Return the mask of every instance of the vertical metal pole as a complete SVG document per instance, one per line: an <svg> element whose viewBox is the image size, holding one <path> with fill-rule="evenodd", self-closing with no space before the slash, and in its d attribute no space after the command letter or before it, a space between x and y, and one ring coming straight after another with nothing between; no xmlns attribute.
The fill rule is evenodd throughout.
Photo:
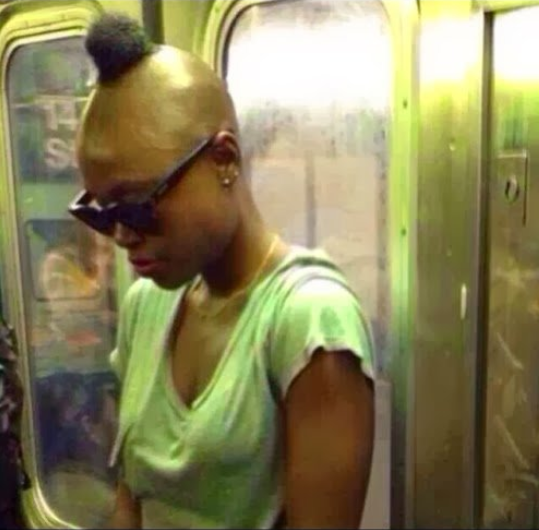
<svg viewBox="0 0 539 530"><path fill-rule="evenodd" d="M145 30L152 41L157 44L164 44L163 14L163 9L162 0L142 0L142 17Z"/></svg>

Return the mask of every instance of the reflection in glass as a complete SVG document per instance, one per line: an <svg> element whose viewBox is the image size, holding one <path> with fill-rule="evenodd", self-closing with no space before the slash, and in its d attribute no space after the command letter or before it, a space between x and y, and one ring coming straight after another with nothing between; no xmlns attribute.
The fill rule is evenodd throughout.
<svg viewBox="0 0 539 530"><path fill-rule="evenodd" d="M380 2L311 0L300 2L258 4L242 12L234 27L227 51L227 82L238 109L246 164L257 200L266 219L288 240L298 244L324 247L345 271L373 321L379 353L384 351L387 322L387 200L388 136L392 82L391 38L387 16ZM382 354L378 356L379 365L384 362Z"/></svg>
<svg viewBox="0 0 539 530"><path fill-rule="evenodd" d="M116 311L113 269L113 249L110 243L66 215L67 202L80 185L73 147L78 119L88 96L94 74L83 47L82 39L77 37L29 44L17 48L11 56L8 67L8 96L10 133L20 230L23 283L25 296L32 392L38 479L45 501L56 516L72 524L84 527L98 527L111 508L114 477L107 464L115 426L117 392L115 379L109 369L108 356L114 344L116 329Z"/></svg>

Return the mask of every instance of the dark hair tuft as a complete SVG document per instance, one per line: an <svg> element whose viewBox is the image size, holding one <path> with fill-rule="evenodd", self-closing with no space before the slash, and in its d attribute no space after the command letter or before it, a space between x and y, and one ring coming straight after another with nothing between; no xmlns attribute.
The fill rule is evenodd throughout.
<svg viewBox="0 0 539 530"><path fill-rule="evenodd" d="M85 42L86 50L91 56L98 70L98 81L103 82L112 81L120 77L132 67L154 51L155 47L137 21L125 15L118 13L108 13L103 15L91 25Z"/></svg>

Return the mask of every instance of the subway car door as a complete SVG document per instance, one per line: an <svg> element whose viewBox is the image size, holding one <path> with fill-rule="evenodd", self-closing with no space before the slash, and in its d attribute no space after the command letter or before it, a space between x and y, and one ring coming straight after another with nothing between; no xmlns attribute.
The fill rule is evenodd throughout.
<svg viewBox="0 0 539 530"><path fill-rule="evenodd" d="M100 7L93 1L5 3L1 8L0 47L2 62L2 126L0 135L1 243L0 264L2 300L6 316L15 326L19 337L26 394L26 414L24 428L24 451L33 486L24 496L24 514L31 527L99 527L110 509L113 498L114 474L106 464L115 426L116 381L108 366L108 355L114 345L118 291L118 259L109 243L97 237L67 215L67 205L82 187L74 155L75 132L80 115L94 82L95 74L83 46L84 32ZM123 2L123 10L134 2Z"/></svg>
<svg viewBox="0 0 539 530"><path fill-rule="evenodd" d="M488 301L485 386L486 394L482 525L486 528L537 528L539 524L539 224L539 55L539 6L494 14L491 20L492 57L491 62L490 99L491 118L490 135L488 248L489 252Z"/></svg>

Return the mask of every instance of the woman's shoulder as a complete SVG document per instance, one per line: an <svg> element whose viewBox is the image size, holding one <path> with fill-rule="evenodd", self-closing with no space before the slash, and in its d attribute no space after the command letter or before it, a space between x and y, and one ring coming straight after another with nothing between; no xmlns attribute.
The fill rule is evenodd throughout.
<svg viewBox="0 0 539 530"><path fill-rule="evenodd" d="M279 292L282 298L286 298L292 293L306 284L318 280L325 280L339 284L346 289L350 291L348 282L341 269L325 250L318 248L312 249L297 245L290 245L288 253L277 268L273 277L273 282L274 286Z"/></svg>

